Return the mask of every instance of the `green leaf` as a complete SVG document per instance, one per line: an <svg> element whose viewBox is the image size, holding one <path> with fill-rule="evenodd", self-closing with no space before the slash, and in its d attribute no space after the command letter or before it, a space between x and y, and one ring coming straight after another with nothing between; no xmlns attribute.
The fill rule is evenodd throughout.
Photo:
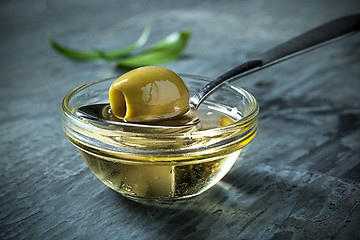
<svg viewBox="0 0 360 240"><path fill-rule="evenodd" d="M54 40L51 34L49 34L49 41L51 45L55 50L69 58L80 60L94 60L104 58L108 60L115 60L116 58L123 57L127 55L137 49L143 46L147 41L151 31L151 24L148 24L143 31L140 37L133 43L127 46L113 50L106 51L102 51L98 49L94 48L90 51L82 51L64 46Z"/></svg>
<svg viewBox="0 0 360 240"><path fill-rule="evenodd" d="M187 30L183 30L185 31L180 31L172 33L164 39L155 44L143 52L139 54L129 57L123 59L118 62L118 66L131 68L136 67L148 65L155 65L171 61L176 59L180 57L186 47L189 38L191 34L191 32Z"/></svg>

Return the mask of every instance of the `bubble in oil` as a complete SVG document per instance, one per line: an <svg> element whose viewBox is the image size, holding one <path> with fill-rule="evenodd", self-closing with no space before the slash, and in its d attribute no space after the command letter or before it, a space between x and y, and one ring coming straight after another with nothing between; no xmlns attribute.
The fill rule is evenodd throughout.
<svg viewBox="0 0 360 240"><path fill-rule="evenodd" d="M130 192L132 191L132 186L124 183L122 186L122 187L125 191Z"/></svg>

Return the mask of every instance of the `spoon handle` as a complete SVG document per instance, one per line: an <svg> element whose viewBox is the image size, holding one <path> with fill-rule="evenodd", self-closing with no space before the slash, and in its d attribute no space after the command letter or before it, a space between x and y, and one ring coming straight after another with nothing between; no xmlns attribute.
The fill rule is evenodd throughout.
<svg viewBox="0 0 360 240"><path fill-rule="evenodd" d="M351 33L354 33L360 30L360 14L355 14L331 21L298 36L283 43L265 52L255 58L236 67L218 77L201 89L195 95L190 98L190 103L197 109L200 103L217 88L227 81L232 81L259 70L283 61L293 57L341 39Z"/></svg>

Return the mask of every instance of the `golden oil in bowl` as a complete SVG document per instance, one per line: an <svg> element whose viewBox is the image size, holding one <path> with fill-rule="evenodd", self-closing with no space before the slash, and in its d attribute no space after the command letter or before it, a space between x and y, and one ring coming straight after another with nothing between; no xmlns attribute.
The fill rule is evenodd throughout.
<svg viewBox="0 0 360 240"><path fill-rule="evenodd" d="M256 100L251 94L242 89L226 84L210 96L201 106L198 111L201 125L196 131L180 132L170 128L163 128L144 126L130 126L125 124L120 127L94 121L88 121L78 118L74 113L77 108L84 105L103 102L107 99L106 90L113 79L107 79L88 84L74 90L65 97L63 104L63 127L65 135L79 150L83 159L95 175L108 186L125 196L138 201L155 200L171 200L187 198L201 193L220 181L231 168L237 159L243 147L247 145L254 137L257 131L258 107ZM208 81L208 78L188 75L181 75L189 89L197 89Z"/></svg>

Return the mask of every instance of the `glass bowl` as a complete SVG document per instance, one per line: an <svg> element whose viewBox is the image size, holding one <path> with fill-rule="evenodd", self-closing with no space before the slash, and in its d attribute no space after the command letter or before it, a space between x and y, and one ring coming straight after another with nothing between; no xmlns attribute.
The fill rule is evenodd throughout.
<svg viewBox="0 0 360 240"><path fill-rule="evenodd" d="M231 168L237 159L242 149L253 139L257 132L259 108L256 100L251 94L244 90L227 83L218 89L203 102L198 110L201 121L201 129L195 130L179 131L171 127L152 126L139 124L130 124L114 125L101 121L87 120L75 115L75 110L81 106L108 102L108 90L115 78L95 81L79 87L70 92L64 99L62 103L62 124L65 135L78 149L83 159L94 174L106 185L123 195L136 201L184 199L200 194L220 181ZM180 74L189 89L191 95L211 80L211 78L190 75Z"/></svg>

